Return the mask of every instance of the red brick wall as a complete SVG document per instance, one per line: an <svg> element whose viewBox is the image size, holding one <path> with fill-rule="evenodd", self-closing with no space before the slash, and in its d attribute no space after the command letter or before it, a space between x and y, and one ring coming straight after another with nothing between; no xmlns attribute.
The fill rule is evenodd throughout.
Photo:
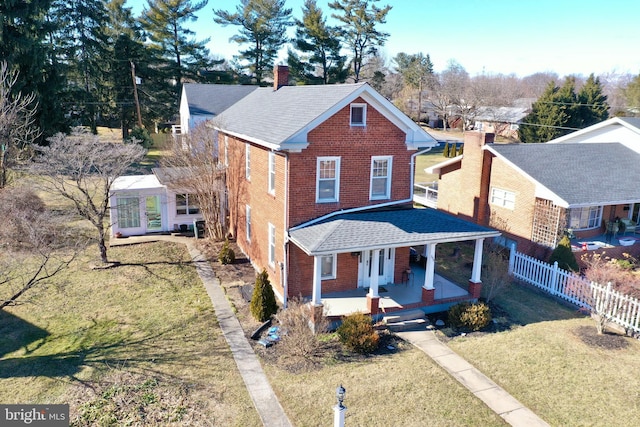
<svg viewBox="0 0 640 427"><path fill-rule="evenodd" d="M414 151L409 151L405 143L405 134L371 106L367 106L366 127L353 127L349 125L351 107L348 105L308 134L309 147L300 153L290 153L290 225L294 226L312 219L338 210L383 203L395 200L401 200L410 198L410 158ZM316 203L316 170L317 158L325 156L341 156L340 174L339 203ZM392 180L391 199L369 201L371 164L371 156L392 156ZM359 98L356 103L365 102Z"/></svg>

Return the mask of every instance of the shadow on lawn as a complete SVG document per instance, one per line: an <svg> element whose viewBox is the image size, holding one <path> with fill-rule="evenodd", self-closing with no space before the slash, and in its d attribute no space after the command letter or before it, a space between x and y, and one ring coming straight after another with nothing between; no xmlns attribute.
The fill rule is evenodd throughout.
<svg viewBox="0 0 640 427"><path fill-rule="evenodd" d="M193 365L192 355L186 348L194 348L190 344L201 340L194 331L180 334L180 340L176 340L174 328L167 326L163 329L155 329L141 336L139 332L127 331L127 325L110 320L98 321L94 320L91 325L63 335L53 336L45 330L37 327L15 316L0 311L2 341L0 341L0 357L23 348L25 352L9 358L0 358L0 378L29 377L65 377L81 382L75 375L84 367L91 366L97 369L120 367L126 366L135 370L148 373L157 373L154 364L174 365L179 368ZM189 324L195 318L189 318L184 323ZM50 349L51 354L41 354ZM60 352L59 348L71 348ZM37 349L39 354L33 354Z"/></svg>

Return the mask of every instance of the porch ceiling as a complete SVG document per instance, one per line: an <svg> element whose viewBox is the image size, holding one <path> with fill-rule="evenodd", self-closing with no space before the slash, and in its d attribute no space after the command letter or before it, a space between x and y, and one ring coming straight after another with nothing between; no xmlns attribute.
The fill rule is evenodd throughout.
<svg viewBox="0 0 640 427"><path fill-rule="evenodd" d="M310 256L392 247L402 247L424 244L471 240L499 236L501 232L468 222L446 213L432 209L399 209L375 210L336 215L323 221L290 231L290 240Z"/></svg>

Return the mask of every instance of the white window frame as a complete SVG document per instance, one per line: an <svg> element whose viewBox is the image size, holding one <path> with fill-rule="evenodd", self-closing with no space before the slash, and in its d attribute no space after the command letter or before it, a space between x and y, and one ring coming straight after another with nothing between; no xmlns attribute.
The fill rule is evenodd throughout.
<svg viewBox="0 0 640 427"><path fill-rule="evenodd" d="M594 229L600 227L602 223L603 206L586 206L588 207L571 208L569 214L569 227L573 230L585 230ZM576 218L578 222L576 225Z"/></svg>
<svg viewBox="0 0 640 427"><path fill-rule="evenodd" d="M392 165L393 156L372 156L371 160L370 181L370 200L386 200L391 198ZM386 179L386 183L385 194L381 195L374 195L373 191L374 189L374 180L384 179L382 178ZM384 176L374 176L375 167L374 166L376 162L385 160L387 163L387 174Z"/></svg>
<svg viewBox="0 0 640 427"><path fill-rule="evenodd" d="M362 127L366 126L367 106L367 104L363 103L352 103L354 104L350 104L350 126L357 127ZM353 112L354 108L362 109L362 121L360 122L354 122L353 119Z"/></svg>
<svg viewBox="0 0 640 427"><path fill-rule="evenodd" d="M341 158L336 156L332 157L317 157L316 178L316 203L324 203L339 202L340 175L340 162ZM334 181L334 197L330 198L321 198L320 185L322 181ZM321 178L321 164L324 162L334 162L334 178Z"/></svg>
<svg viewBox="0 0 640 427"><path fill-rule="evenodd" d="M328 280L335 279L337 276L337 258L336 254L332 254L330 255L325 255L321 256L320 268L321 270L321 280ZM323 267L325 259L331 259L331 272L328 274L322 274Z"/></svg>
<svg viewBox="0 0 640 427"><path fill-rule="evenodd" d="M492 187L491 192L490 203L494 205L508 209L513 210L515 209L516 193L496 187Z"/></svg>
<svg viewBox="0 0 640 427"><path fill-rule="evenodd" d="M275 255L276 243L275 226L269 222L268 227L268 234L269 232L268 239L268 262L271 267L275 269Z"/></svg>
<svg viewBox="0 0 640 427"><path fill-rule="evenodd" d="M245 220L245 227L246 241L250 243L251 241L251 209L250 205L246 205L245 214L246 215Z"/></svg>
<svg viewBox="0 0 640 427"><path fill-rule="evenodd" d="M197 197L195 194L181 193L176 193L175 196L175 204L176 216L180 216L197 215L200 213L200 207L197 201ZM184 197L185 205L178 205L178 197ZM184 213L180 213L178 210L182 210L182 207L184 207ZM195 201L191 204L190 199Z"/></svg>
<svg viewBox="0 0 640 427"><path fill-rule="evenodd" d="M250 181L251 173L251 162L250 153L251 145L248 143L246 143L245 154L245 175L246 179Z"/></svg>
<svg viewBox="0 0 640 427"><path fill-rule="evenodd" d="M276 175L276 158L274 152L269 152L268 155L268 193L275 195Z"/></svg>

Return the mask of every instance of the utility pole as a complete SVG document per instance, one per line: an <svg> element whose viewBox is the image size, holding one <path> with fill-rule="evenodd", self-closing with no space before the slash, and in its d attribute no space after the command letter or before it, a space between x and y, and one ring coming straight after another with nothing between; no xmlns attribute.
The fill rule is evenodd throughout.
<svg viewBox="0 0 640 427"><path fill-rule="evenodd" d="M134 61L130 61L131 70L133 86L134 90L134 98L135 102L138 121L138 125L141 129L142 128L144 127L142 122L141 115L140 105L138 96L136 76L135 73L135 66L133 62Z"/></svg>

